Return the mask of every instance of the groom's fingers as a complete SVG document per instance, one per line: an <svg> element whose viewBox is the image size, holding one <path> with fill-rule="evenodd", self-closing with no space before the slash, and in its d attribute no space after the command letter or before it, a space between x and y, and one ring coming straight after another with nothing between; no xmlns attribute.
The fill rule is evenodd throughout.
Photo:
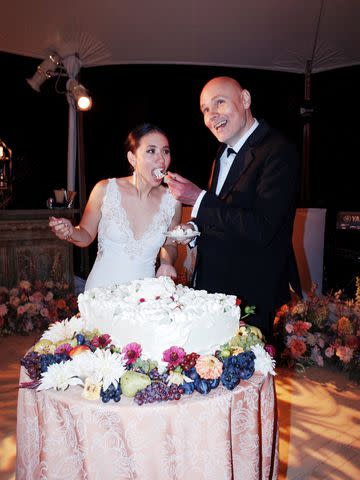
<svg viewBox="0 0 360 480"><path fill-rule="evenodd" d="M189 183L189 180L188 180L181 176L181 175L169 172L168 172L167 176L168 180L173 181L180 183Z"/></svg>

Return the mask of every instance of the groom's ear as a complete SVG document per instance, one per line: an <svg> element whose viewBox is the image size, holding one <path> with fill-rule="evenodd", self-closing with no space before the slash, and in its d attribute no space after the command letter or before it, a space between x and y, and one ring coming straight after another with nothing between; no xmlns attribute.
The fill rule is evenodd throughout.
<svg viewBox="0 0 360 480"><path fill-rule="evenodd" d="M131 166L135 169L136 165L136 158L134 154L130 151L128 151L127 154L127 158Z"/></svg>

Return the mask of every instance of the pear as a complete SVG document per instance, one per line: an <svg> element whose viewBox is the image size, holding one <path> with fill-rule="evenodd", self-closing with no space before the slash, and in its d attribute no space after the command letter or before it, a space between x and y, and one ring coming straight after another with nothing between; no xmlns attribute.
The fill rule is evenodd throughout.
<svg viewBox="0 0 360 480"><path fill-rule="evenodd" d="M122 376L120 380L121 388L122 391L125 396L130 398L135 396L137 392L143 389L152 383L148 375L129 370L125 372Z"/></svg>
<svg viewBox="0 0 360 480"><path fill-rule="evenodd" d="M39 354L53 354L56 348L56 347L51 340L45 339L40 339L34 346L33 351Z"/></svg>

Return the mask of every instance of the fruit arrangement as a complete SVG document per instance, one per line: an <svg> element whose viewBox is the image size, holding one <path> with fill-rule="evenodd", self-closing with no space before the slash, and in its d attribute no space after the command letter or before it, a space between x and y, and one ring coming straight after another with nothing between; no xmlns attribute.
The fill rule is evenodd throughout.
<svg viewBox="0 0 360 480"><path fill-rule="evenodd" d="M181 347L173 346L164 351L162 362L156 362L142 357L141 345L134 342L126 345L122 348L113 345L110 336L95 330L91 332L81 331L63 339L53 338L54 341L44 338L37 342L32 349L21 361L21 365L26 369L31 381L20 385L28 388L65 390L72 385L84 385L83 396L89 400L100 399L105 403L110 401L119 402L122 396L133 398L138 405L165 401L180 400L181 396L197 392L204 395L221 385L227 389L232 390L243 380L249 379L256 370L264 374L274 374L274 361L265 349L261 332L255 327L242 325L236 335L212 355L201 355L195 352L187 353ZM71 331L71 324L67 322L65 331Z"/></svg>

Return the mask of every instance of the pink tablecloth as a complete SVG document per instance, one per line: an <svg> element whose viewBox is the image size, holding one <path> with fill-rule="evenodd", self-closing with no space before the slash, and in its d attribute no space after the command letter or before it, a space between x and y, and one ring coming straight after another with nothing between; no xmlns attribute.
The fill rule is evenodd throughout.
<svg viewBox="0 0 360 480"><path fill-rule="evenodd" d="M243 381L233 392L220 387L205 396L196 393L173 402L138 406L124 396L119 403L104 404L99 401L89 401L81 398L81 387L73 387L65 392L48 391L40 392L24 389L19 389L17 431L17 480L65 480L114 480L131 479L146 480L169 479L226 480L273 480L277 479L278 455L278 436L274 379L256 374L248 381ZM21 381L28 380L22 368Z"/></svg>

